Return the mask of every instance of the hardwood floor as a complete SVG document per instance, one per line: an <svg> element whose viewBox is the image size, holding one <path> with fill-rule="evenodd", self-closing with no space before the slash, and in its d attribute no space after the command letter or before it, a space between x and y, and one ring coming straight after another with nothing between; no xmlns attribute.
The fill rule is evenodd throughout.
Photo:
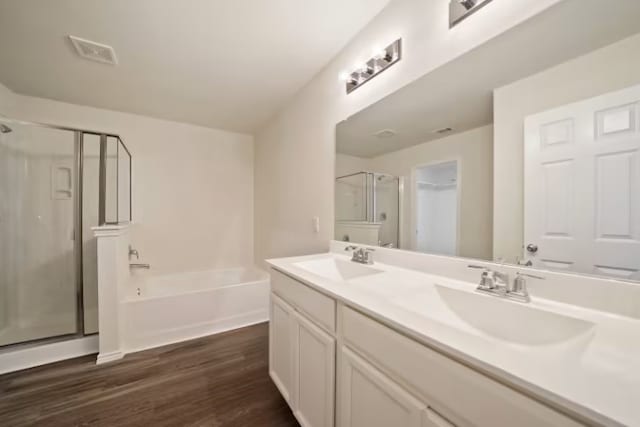
<svg viewBox="0 0 640 427"><path fill-rule="evenodd" d="M214 336L128 355L122 361L100 366L95 366L95 356L89 356L0 376L0 423L3 427L18 426L216 426L298 426L288 407L268 376L268 328L266 323Z"/></svg>

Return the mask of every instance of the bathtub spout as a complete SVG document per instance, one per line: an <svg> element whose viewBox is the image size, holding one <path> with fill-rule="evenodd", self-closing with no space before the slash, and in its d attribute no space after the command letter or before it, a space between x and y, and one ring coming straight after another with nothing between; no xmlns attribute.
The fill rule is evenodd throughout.
<svg viewBox="0 0 640 427"><path fill-rule="evenodd" d="M150 264L132 263L130 265L131 270L132 269L151 269Z"/></svg>

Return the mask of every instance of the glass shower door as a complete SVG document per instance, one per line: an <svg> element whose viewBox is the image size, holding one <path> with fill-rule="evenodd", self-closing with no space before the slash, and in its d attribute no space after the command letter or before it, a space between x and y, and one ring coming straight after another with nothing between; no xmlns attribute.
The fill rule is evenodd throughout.
<svg viewBox="0 0 640 427"><path fill-rule="evenodd" d="M374 191L375 209L373 221L380 224L379 236L379 240L378 244L382 246L398 248L399 239L399 178L394 176L384 174L374 173Z"/></svg>
<svg viewBox="0 0 640 427"><path fill-rule="evenodd" d="M0 121L0 346L76 333L78 329L78 298L75 241L75 217L77 198L75 132Z"/></svg>
<svg viewBox="0 0 640 427"><path fill-rule="evenodd" d="M369 187L368 178L369 173L363 172L353 174L337 178L336 177L335 192L336 221L368 221L368 213L370 209L367 191Z"/></svg>

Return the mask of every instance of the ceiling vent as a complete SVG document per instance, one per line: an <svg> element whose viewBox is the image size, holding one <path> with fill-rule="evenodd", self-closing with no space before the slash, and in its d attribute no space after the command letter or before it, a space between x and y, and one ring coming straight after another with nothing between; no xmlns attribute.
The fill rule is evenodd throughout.
<svg viewBox="0 0 640 427"><path fill-rule="evenodd" d="M445 134L453 131L453 129L449 127L444 127L446 128L437 129L432 131L432 133L437 134Z"/></svg>
<svg viewBox="0 0 640 427"><path fill-rule="evenodd" d="M98 43L73 36L68 36L71 42L80 56L86 59L108 64L115 65L118 63L114 49L110 46Z"/></svg>
<svg viewBox="0 0 640 427"><path fill-rule="evenodd" d="M386 129L378 131L373 135L376 137L382 139L386 139L391 138L397 134L398 133L394 130L390 129Z"/></svg>

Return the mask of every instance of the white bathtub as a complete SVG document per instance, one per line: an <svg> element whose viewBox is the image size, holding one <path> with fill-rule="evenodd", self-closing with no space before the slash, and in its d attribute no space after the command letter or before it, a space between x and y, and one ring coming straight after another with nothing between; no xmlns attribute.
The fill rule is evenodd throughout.
<svg viewBox="0 0 640 427"><path fill-rule="evenodd" d="M126 352L132 352L209 335L266 321L268 320L269 280L268 274L260 270L252 268L240 268L236 269L204 271L154 277L143 280L132 280L127 289L127 294L121 308L123 344Z"/></svg>

